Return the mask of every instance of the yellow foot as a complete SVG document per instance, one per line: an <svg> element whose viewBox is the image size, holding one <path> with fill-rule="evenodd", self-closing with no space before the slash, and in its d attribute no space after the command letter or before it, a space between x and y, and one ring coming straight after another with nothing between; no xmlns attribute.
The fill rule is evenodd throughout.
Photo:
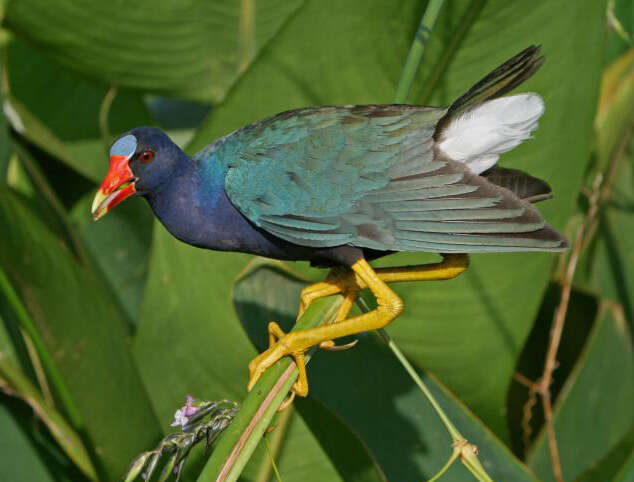
<svg viewBox="0 0 634 482"><path fill-rule="evenodd" d="M250 377L248 389L251 390L264 371L284 356L292 356L298 369L298 378L292 389L293 394L306 397L308 390L305 361L305 351L312 346L319 345L323 348L333 350L348 349L352 344L336 347L332 340L384 327L401 313L403 306L401 299L388 287L387 283L411 281L443 280L454 278L466 270L468 265L468 255L443 255L443 262L428 265L373 269L364 259L360 259L351 266L351 270L344 269L332 270L326 281L309 286L302 291L299 316L314 299L343 292L345 298L335 323L287 334L274 322L269 323L269 348L249 363ZM369 288L377 301L377 308L371 312L351 318L347 317L360 289Z"/></svg>
<svg viewBox="0 0 634 482"><path fill-rule="evenodd" d="M264 371L284 356L288 355L293 358L298 370L298 379L291 389L294 394L305 397L308 393L308 384L306 372L305 351L310 345L304 346L297 337L295 333L285 334L276 322L269 322L269 339L270 345L268 349L253 359L249 364L250 380L247 389L251 390Z"/></svg>

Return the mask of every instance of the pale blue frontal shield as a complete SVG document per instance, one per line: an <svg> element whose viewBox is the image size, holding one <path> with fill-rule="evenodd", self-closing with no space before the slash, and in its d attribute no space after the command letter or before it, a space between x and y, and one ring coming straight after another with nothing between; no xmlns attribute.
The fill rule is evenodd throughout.
<svg viewBox="0 0 634 482"><path fill-rule="evenodd" d="M110 157L116 156L120 156L124 157L128 159L133 155L136 149L137 145L137 140L135 136L130 134L122 137L115 142L111 147L110 152Z"/></svg>

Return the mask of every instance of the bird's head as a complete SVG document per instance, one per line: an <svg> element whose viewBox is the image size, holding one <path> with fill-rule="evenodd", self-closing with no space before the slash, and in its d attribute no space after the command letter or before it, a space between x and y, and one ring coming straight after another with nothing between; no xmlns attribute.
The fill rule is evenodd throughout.
<svg viewBox="0 0 634 482"><path fill-rule="evenodd" d="M172 177L177 163L184 154L160 128L142 127L134 129L123 134L112 143L110 150L110 166L105 178L96 194L92 206L92 215L95 220L99 219L115 206L131 196L147 194L155 191Z"/></svg>

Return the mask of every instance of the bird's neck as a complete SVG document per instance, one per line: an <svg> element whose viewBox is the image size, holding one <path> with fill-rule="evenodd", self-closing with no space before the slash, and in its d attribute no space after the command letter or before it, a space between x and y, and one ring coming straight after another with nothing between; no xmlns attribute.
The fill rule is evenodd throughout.
<svg viewBox="0 0 634 482"><path fill-rule="evenodd" d="M220 250L235 250L235 228L246 222L229 201L224 190L224 181L227 168L212 155L201 161L189 159L185 162L180 163L172 178L158 189L145 196L157 217L171 234L185 243L206 248Z"/></svg>

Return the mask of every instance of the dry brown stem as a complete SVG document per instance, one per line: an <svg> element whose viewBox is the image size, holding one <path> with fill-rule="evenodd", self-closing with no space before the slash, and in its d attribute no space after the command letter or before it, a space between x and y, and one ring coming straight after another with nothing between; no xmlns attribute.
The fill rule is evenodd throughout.
<svg viewBox="0 0 634 482"><path fill-rule="evenodd" d="M594 178L591 190L584 189L580 191L587 196L589 204L588 210L583 223L577 231L568 260L565 265L560 301L555 311L542 375L537 381L533 382L521 374L516 373L514 379L529 388L529 397L524 406L522 424L525 447L530 442L532 410L536 403L536 396L540 395L548 438L551 462L554 475L558 482L564 481L554 425L552 403L550 388L555 370L557 366L557 356L565 323L575 271L581 254L588 245L596 230L600 208L610 197L612 183L616 174L618 163L624 152L631 134L631 130L627 130L611 158L604 173L600 171Z"/></svg>

